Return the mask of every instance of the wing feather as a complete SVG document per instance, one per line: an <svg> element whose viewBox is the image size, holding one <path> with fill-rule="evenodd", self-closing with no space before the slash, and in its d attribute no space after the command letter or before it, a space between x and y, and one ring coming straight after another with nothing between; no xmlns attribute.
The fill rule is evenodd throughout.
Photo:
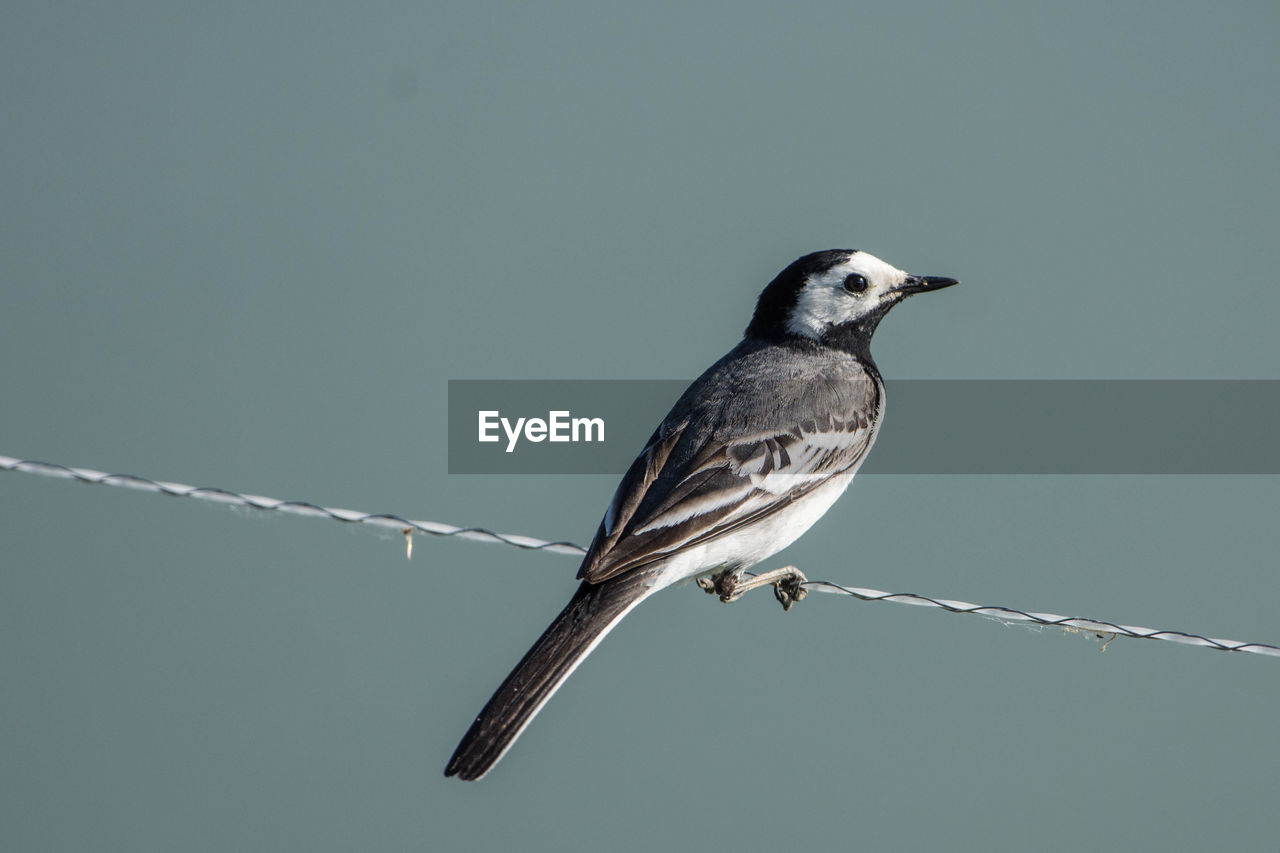
<svg viewBox="0 0 1280 853"><path fill-rule="evenodd" d="M878 375L857 362L839 363L792 359L748 342L711 368L687 390L624 475L577 575L594 584L680 553L770 515L859 464L873 442L883 398ZM780 376L779 363L791 366Z"/></svg>
<svg viewBox="0 0 1280 853"><path fill-rule="evenodd" d="M716 445L699 447L690 464L672 472L656 461L672 459L678 436L662 437L644 450L624 480L593 543L580 576L595 583L684 551L773 513L859 463L869 446L874 432L867 426L808 433L798 426L779 433L753 435Z"/></svg>

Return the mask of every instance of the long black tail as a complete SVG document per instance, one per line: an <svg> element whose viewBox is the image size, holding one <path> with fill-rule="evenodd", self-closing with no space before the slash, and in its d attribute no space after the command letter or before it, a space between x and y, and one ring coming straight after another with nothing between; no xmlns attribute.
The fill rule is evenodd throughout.
<svg viewBox="0 0 1280 853"><path fill-rule="evenodd" d="M457 776L464 780L478 780L491 769L563 682L623 616L650 593L653 578L642 572L631 572L598 584L582 583L571 600L496 691L459 743L445 770L445 776Z"/></svg>

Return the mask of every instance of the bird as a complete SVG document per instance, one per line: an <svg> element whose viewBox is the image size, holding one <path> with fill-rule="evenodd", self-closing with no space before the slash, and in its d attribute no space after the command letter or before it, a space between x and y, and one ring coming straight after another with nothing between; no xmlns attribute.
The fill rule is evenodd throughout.
<svg viewBox="0 0 1280 853"><path fill-rule="evenodd" d="M794 542L821 517L844 492L875 441L885 408L885 387L869 348L873 334L888 310L909 296L957 285L954 278L911 275L861 250L814 251L790 263L763 290L741 341L686 388L621 480L576 575L581 583L566 606L505 679L463 736L445 769L445 776L475 781L489 772L563 683L621 619L645 599L664 588L690 579L727 601L756 586L772 582L784 608L804 595L802 574L790 567L750 578L743 572Z"/></svg>

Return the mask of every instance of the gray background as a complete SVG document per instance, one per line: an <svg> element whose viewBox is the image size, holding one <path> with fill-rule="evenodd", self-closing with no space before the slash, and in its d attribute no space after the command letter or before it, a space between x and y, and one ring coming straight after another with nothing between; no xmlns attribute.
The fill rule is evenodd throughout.
<svg viewBox="0 0 1280 853"><path fill-rule="evenodd" d="M271 5L8 4L0 32L0 453L556 538L588 538L615 484L612 477L448 477L444 441L447 379L691 377L736 342L759 287L797 254L827 247L865 248L912 272L958 276L963 286L900 306L879 331L875 354L889 378L1280 378L1276 4L645 4ZM766 593L726 607L689 588L667 592L636 611L581 669L489 779L469 786L439 775L473 713L573 590L573 559L456 541L420 541L410 562L396 536L7 473L0 476L0 849L13 850L781 849L1271 849L1280 824L1277 662L1156 643L1088 638L821 595L784 615ZM785 557L818 578L1276 642L1278 479L1269 477L902 477L865 478Z"/></svg>

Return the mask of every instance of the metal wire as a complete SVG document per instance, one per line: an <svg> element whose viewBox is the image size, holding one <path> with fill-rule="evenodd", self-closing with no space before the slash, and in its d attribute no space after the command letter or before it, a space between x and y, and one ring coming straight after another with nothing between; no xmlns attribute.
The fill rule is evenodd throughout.
<svg viewBox="0 0 1280 853"><path fill-rule="evenodd" d="M872 589L845 586L827 581L811 581L804 585L812 591L847 595L865 601L883 601L937 608L953 613L987 616L1004 622L1023 623L1141 639L1154 639L1204 647L1222 651L1244 652L1276 657L1280 657L1280 647L1259 643L1250 643L1214 638L1182 631L1153 629L1114 623L1080 617L1067 617L1049 613L1024 611L1001 606L981 605L956 600L938 599L911 593L893 593Z"/></svg>
<svg viewBox="0 0 1280 853"><path fill-rule="evenodd" d="M287 501L261 496L242 494L219 488L192 486L125 474L114 474L57 464L0 456L0 469L103 485L118 486L172 496L193 498L225 504L392 529L406 533L418 532L435 536L455 537L472 541L500 543L525 550L580 555L586 553L584 547L568 541L548 541L516 534L504 534L480 527L461 527L438 522L409 520L395 514L377 514L321 506L305 501ZM936 608L952 613L984 616L1008 623L1029 624L1139 639L1161 640L1219 650L1280 657L1280 646L1213 638L1185 631L1153 629L1084 618L936 598L910 593L892 593L874 589L846 586L828 581L808 581L804 586L810 591L849 596L863 601L896 603Z"/></svg>
<svg viewBox="0 0 1280 853"><path fill-rule="evenodd" d="M438 522L409 520L395 514L374 514L346 509L326 507L304 501L289 501L261 496L242 494L215 487L199 487L151 479L131 474L110 474L96 470L0 456L0 469L73 480L85 483L116 486L178 497L185 497L250 508L387 528L402 531L406 529L435 536L455 537L473 541L501 543L526 550L582 555L586 552L581 546L565 541L550 542L515 534L504 534L478 527L460 527Z"/></svg>

